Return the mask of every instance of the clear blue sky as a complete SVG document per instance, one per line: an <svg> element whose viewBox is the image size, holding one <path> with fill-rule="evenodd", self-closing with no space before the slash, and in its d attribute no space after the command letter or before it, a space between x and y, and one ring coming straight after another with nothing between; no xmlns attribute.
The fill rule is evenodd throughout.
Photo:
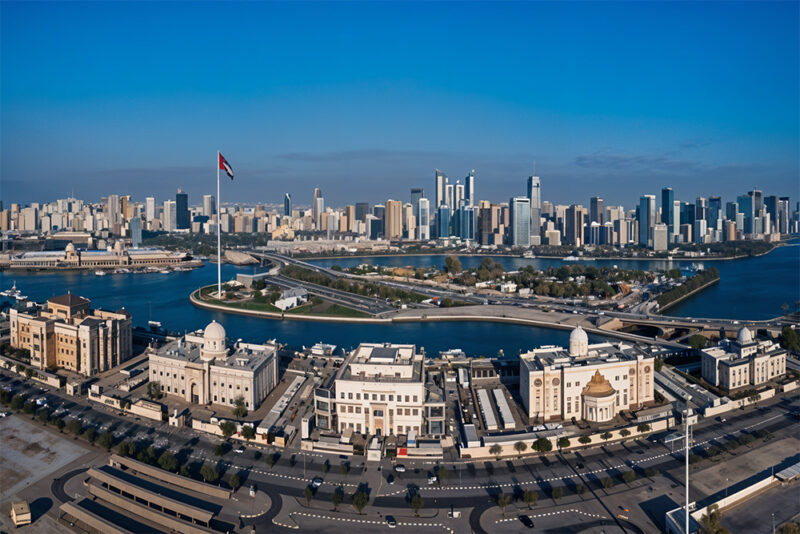
<svg viewBox="0 0 800 534"><path fill-rule="evenodd" d="M591 194L632 207L638 196L671 184L681 200L720 193L727 200L751 187L797 199L800 179L798 2L624 3L231 3L5 2L1 2L0 193L5 203L53 200L71 193L93 201L111 192L164 199L180 187L189 192L191 204L215 188L214 152L220 148L238 174L234 184L225 184L223 200L277 202L290 191L298 204L309 204L313 186L320 186L328 204L408 198L409 187L422 186L431 197L434 167L456 179L476 168L478 197L499 201L522 192L535 159L545 200L587 203Z"/></svg>

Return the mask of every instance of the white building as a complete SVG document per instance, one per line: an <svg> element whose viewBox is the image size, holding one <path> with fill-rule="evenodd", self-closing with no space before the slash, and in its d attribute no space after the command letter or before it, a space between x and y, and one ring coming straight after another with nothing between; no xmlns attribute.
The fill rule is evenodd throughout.
<svg viewBox="0 0 800 534"><path fill-rule="evenodd" d="M412 431L419 435L440 436L444 434L445 424L445 399L441 389L426 379L423 354L417 354L415 345L386 344L362 344L348 356L335 376L331 387L317 389L315 403L317 426L322 429L333 430L343 433L348 429L358 433L380 435L407 434Z"/></svg>
<svg viewBox="0 0 800 534"><path fill-rule="evenodd" d="M718 346L702 351L701 361L703 378L710 384L729 391L750 386L757 386L782 375L786 373L786 351L777 344L771 340L755 340L748 328L744 327L739 330L736 340L722 340Z"/></svg>
<svg viewBox="0 0 800 534"><path fill-rule="evenodd" d="M632 345L604 343L589 345L586 332L578 327L571 333L569 350L556 346L545 346L520 355L520 395L529 418L541 421L554 421L573 418L596 422L610 421L622 410L637 409L654 400L654 359L642 350Z"/></svg>
<svg viewBox="0 0 800 534"><path fill-rule="evenodd" d="M164 394L182 397L185 401L195 404L215 404L233 406L240 396L248 410L255 410L278 383L277 346L269 344L260 345L237 342L230 350L227 345L225 329L218 323L212 321L203 332L197 331L170 342L156 350L150 349L149 356L150 381L159 383Z"/></svg>

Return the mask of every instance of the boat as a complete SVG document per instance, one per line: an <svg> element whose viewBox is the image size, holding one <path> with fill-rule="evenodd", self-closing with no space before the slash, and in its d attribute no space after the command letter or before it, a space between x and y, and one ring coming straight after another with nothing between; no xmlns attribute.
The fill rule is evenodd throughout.
<svg viewBox="0 0 800 534"><path fill-rule="evenodd" d="M570 255L564 258L563 257L563 261L580 261L580 259L579 257Z"/></svg>
<svg viewBox="0 0 800 534"><path fill-rule="evenodd" d="M21 295L21 291L17 289L16 284L15 280L11 288L10 289L0 292L0 295L4 296L17 298Z"/></svg>
<svg viewBox="0 0 800 534"><path fill-rule="evenodd" d="M102 270L97 270L93 273L97 276L104 276L108 274L106 271Z"/></svg>
<svg viewBox="0 0 800 534"><path fill-rule="evenodd" d="M169 274L171 271L168 269L162 269L158 271L163 274Z"/></svg>

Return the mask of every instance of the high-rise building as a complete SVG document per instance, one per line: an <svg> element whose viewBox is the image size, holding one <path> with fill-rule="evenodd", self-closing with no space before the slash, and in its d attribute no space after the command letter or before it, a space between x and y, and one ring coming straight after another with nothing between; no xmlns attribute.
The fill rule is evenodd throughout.
<svg viewBox="0 0 800 534"><path fill-rule="evenodd" d="M188 205L188 195L180 190L177 191L175 203L175 213L176 229L186 229L190 228L190 221Z"/></svg>
<svg viewBox="0 0 800 534"><path fill-rule="evenodd" d="M711 196L708 201L707 215L708 225L713 228L718 230L722 229L720 220L723 218L722 205L722 199L718 196Z"/></svg>
<svg viewBox="0 0 800 534"><path fill-rule="evenodd" d="M707 215L708 205L706 197L697 197L695 204L695 220L708 220Z"/></svg>
<svg viewBox="0 0 800 534"><path fill-rule="evenodd" d="M162 221L162 227L164 231L171 232L176 229L176 208L174 200L167 200L163 202Z"/></svg>
<svg viewBox="0 0 800 534"><path fill-rule="evenodd" d="M459 209L465 204L464 199L464 186L457 180L454 190L454 196L452 209Z"/></svg>
<svg viewBox="0 0 800 534"><path fill-rule="evenodd" d="M790 197L780 197L778 203L777 231L782 234L788 234L790 231Z"/></svg>
<svg viewBox="0 0 800 534"><path fill-rule="evenodd" d="M533 175L528 177L527 190L531 210L530 213L531 224L530 224L532 240L532 244L537 244L541 231L540 224L542 207L541 190L540 177Z"/></svg>
<svg viewBox="0 0 800 534"><path fill-rule="evenodd" d="M319 208L320 204L317 201L323 197L319 188L314 188L314 191L312 203L312 220L316 225L319 219L319 215L324 211L324 203L321 205L323 209Z"/></svg>
<svg viewBox="0 0 800 534"><path fill-rule="evenodd" d="M109 195L107 198L106 214L106 218L108 222L109 227L113 232L114 226L120 224L120 201L118 195Z"/></svg>
<svg viewBox="0 0 800 534"><path fill-rule="evenodd" d="M439 206L446 203L445 197L447 181L448 181L447 177L444 173L437 169L435 171L435 207L438 211Z"/></svg>
<svg viewBox="0 0 800 534"><path fill-rule="evenodd" d="M754 196L750 194L742 195L737 197L737 211L743 215L743 226L742 231L747 234L753 233L753 220L756 213L754 202Z"/></svg>
<svg viewBox="0 0 800 534"><path fill-rule="evenodd" d="M381 221L382 225L385 218L385 213L386 209L384 205L380 204L378 204L373 207L372 214Z"/></svg>
<svg viewBox="0 0 800 534"><path fill-rule="evenodd" d="M529 247L531 242L530 238L531 234L530 199L526 197L512 197L509 202L511 223L511 230L510 234L509 245L513 247Z"/></svg>
<svg viewBox="0 0 800 534"><path fill-rule="evenodd" d="M138 248L141 246L142 238L142 231L141 218L138 216L134 216L136 217L131 218L129 222L131 241L133 248Z"/></svg>
<svg viewBox="0 0 800 534"><path fill-rule="evenodd" d="M772 195L764 198L764 206L767 214L769 214L770 222L769 228L765 228L764 231L766 233L770 233L777 228L778 220L778 196Z"/></svg>
<svg viewBox="0 0 800 534"><path fill-rule="evenodd" d="M661 194L661 222L667 225L669 235L671 236L676 233L676 222L674 216L675 213L674 208L674 192L672 188L668 187L663 187Z"/></svg>
<svg viewBox="0 0 800 534"><path fill-rule="evenodd" d="M156 216L155 197L147 197L145 200L145 217L148 222L152 221Z"/></svg>
<svg viewBox="0 0 800 534"><path fill-rule="evenodd" d="M465 178L464 194L465 204L468 205L476 205L477 199L475 196L475 172L473 168Z"/></svg>
<svg viewBox="0 0 800 534"><path fill-rule="evenodd" d="M285 193L284 200L283 213L285 217L292 217L292 199L290 193Z"/></svg>
<svg viewBox="0 0 800 534"><path fill-rule="evenodd" d="M415 216L417 216L419 199L424 197L424 190L421 188L412 188L410 195L410 202L412 206Z"/></svg>
<svg viewBox="0 0 800 534"><path fill-rule="evenodd" d="M322 229L322 215L325 211L324 200L325 199L321 196L314 198L314 206L312 212L312 217L315 212L317 217L313 220L317 230Z"/></svg>
<svg viewBox="0 0 800 534"><path fill-rule="evenodd" d="M385 206L384 232L385 238L390 240L402 238L403 229L402 222L402 202L394 200L387 200Z"/></svg>
<svg viewBox="0 0 800 534"><path fill-rule="evenodd" d="M726 202L726 209L725 218L730 221L736 222L738 210L738 204L735 202Z"/></svg>
<svg viewBox="0 0 800 534"><path fill-rule="evenodd" d="M589 222L596 222L601 226L605 223L604 203L602 197L591 197L590 202L590 213Z"/></svg>
<svg viewBox="0 0 800 534"><path fill-rule="evenodd" d="M455 193L454 184L445 183L445 203L448 207L452 213L456 206L455 203Z"/></svg>
<svg viewBox="0 0 800 534"><path fill-rule="evenodd" d="M203 215L210 218L216 213L215 198L213 195L208 195L203 195Z"/></svg>
<svg viewBox="0 0 800 534"><path fill-rule="evenodd" d="M355 206L355 216L358 221L366 222L366 217L370 212L370 206L368 202L358 202Z"/></svg>
<svg viewBox="0 0 800 534"><path fill-rule="evenodd" d="M655 223L655 195L642 195L640 199L638 220L639 224L639 246L652 248L653 244L653 231Z"/></svg>
<svg viewBox="0 0 800 534"><path fill-rule="evenodd" d="M430 204L429 200L423 197L418 200L417 217L417 239L422 240L430 240Z"/></svg>
<svg viewBox="0 0 800 534"><path fill-rule="evenodd" d="M576 246L581 246L585 243L584 234L584 218L586 214L585 207L578 205L572 205L566 208L564 216L564 243Z"/></svg>
<svg viewBox="0 0 800 534"><path fill-rule="evenodd" d="M438 207L436 220L437 234L437 238L446 238L450 236L450 208L445 204L443 204Z"/></svg>

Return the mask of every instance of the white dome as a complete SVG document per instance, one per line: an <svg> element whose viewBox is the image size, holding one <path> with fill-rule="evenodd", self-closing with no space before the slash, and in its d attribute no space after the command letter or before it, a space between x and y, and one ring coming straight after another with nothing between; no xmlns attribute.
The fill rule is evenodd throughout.
<svg viewBox="0 0 800 534"><path fill-rule="evenodd" d="M739 331L737 335L737 339L739 343L743 345L749 343L753 342L752 334L747 327L742 327Z"/></svg>
<svg viewBox="0 0 800 534"><path fill-rule="evenodd" d="M75 247L73 243L71 242L66 245L65 250L67 252L75 252Z"/></svg>
<svg viewBox="0 0 800 534"><path fill-rule="evenodd" d="M570 356L584 356L588 354L588 336L584 330L578 325L570 334L570 348L569 350Z"/></svg>
<svg viewBox="0 0 800 534"><path fill-rule="evenodd" d="M213 321L204 329L204 339L207 341L224 341L226 337L226 332L223 326L215 321Z"/></svg>

